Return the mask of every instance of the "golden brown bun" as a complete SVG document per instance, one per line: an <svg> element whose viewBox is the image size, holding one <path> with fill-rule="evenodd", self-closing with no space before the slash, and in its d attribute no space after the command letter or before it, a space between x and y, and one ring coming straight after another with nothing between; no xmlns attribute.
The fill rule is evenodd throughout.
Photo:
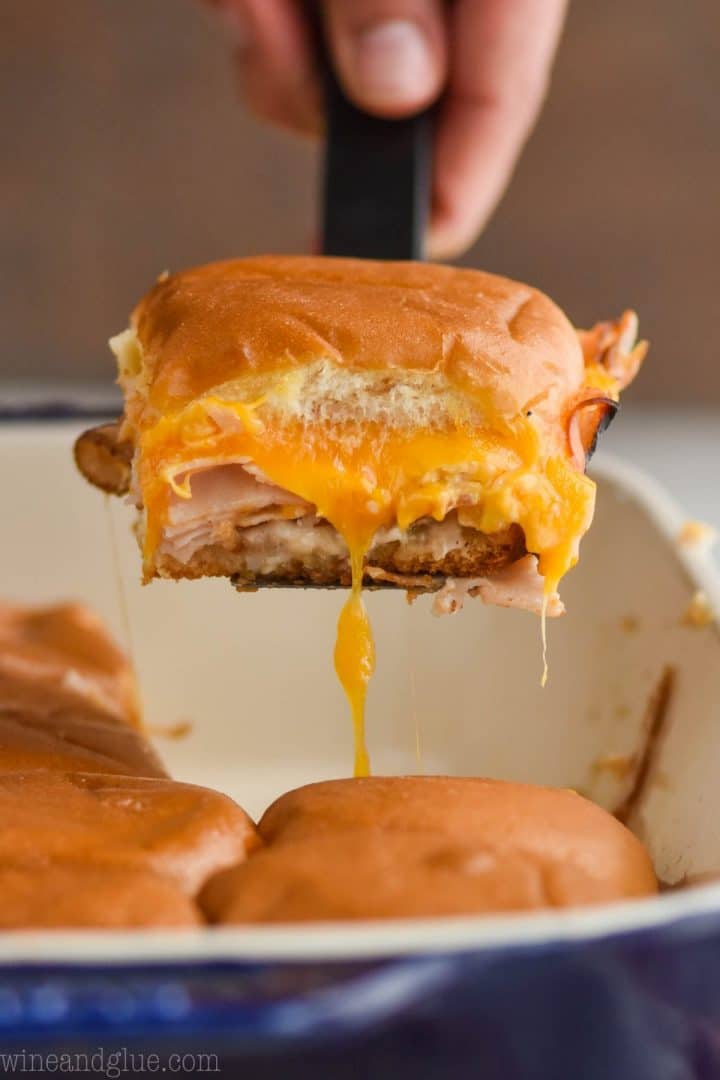
<svg viewBox="0 0 720 1080"><path fill-rule="evenodd" d="M257 841L256 829L246 814L226 796L202 787L162 779L142 778L85 773L61 773L41 770L0 774L0 864L26 864L28 860L71 861L81 865L151 871L174 882L185 892L192 896L211 873L242 860Z"/></svg>
<svg viewBox="0 0 720 1080"><path fill-rule="evenodd" d="M268 809L258 828L266 845L243 866L224 871L207 884L199 900L210 920L218 922L271 922L485 913L583 905L653 894L657 886L649 856L637 839L610 814L570 791L472 778L426 777L379 777L318 783L286 794Z"/></svg>
<svg viewBox="0 0 720 1080"><path fill-rule="evenodd" d="M97 772L146 777L163 777L167 775L155 751L138 730L91 706L75 707L25 707L21 710L4 708L0 704L0 771L26 771L32 769Z"/></svg>
<svg viewBox="0 0 720 1080"><path fill-rule="evenodd" d="M70 604L42 608L0 604L0 866L0 928L195 926L202 921L192 898L208 876L243 859L259 841L253 823L233 801L213 791L171 781L138 727L134 678L129 664L92 611Z"/></svg>
<svg viewBox="0 0 720 1080"><path fill-rule="evenodd" d="M0 930L56 929L80 928L109 929L189 927L201 925L202 921L194 902L170 880L144 870L66 863L39 863L0 865Z"/></svg>
<svg viewBox="0 0 720 1080"><path fill-rule="evenodd" d="M74 706L89 703L127 723L138 723L137 691L133 672L126 656L113 640L97 615L83 605L72 603L40 606L0 603L0 701L7 707L21 707L26 703Z"/></svg>
<svg viewBox="0 0 720 1080"><path fill-rule="evenodd" d="M515 416L532 403L552 413L583 385L584 358L576 333L560 309L543 294L529 286L482 271L427 264L296 256L266 256L218 262L161 278L134 311L133 324L144 355L144 383L149 383L147 401L159 413L179 408L192 399L224 383L252 373L271 373L325 359L343 368L444 373L448 381L474 393L501 413Z"/></svg>
<svg viewBox="0 0 720 1080"><path fill-rule="evenodd" d="M165 776L165 772L151 745L139 729L135 682L131 665L94 614L79 604L62 604L46 607L0 604L0 770L20 770L40 768L116 773L141 776Z"/></svg>

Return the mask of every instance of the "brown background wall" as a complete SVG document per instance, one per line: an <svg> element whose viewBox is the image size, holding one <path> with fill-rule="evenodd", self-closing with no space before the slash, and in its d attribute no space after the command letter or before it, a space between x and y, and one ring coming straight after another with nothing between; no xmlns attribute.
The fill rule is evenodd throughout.
<svg viewBox="0 0 720 1080"><path fill-rule="evenodd" d="M124 325L128 308L159 271L230 254L305 249L313 229L315 154L310 146L256 126L237 104L227 46L221 34L190 0L3 0L0 18L0 316L3 340L0 377L102 378L110 371L105 339ZM529 280L551 293L580 325L634 304L653 343L652 361L636 393L651 398L720 401L720 364L717 358L717 252L720 248L720 7L715 0L603 0L574 0L546 111L501 208L467 261Z"/></svg>

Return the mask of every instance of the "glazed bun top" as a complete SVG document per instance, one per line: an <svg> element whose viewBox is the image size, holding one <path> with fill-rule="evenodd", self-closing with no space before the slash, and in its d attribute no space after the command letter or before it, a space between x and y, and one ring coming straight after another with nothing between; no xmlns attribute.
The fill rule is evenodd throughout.
<svg viewBox="0 0 720 1080"><path fill-rule="evenodd" d="M656 893L657 884L649 855L636 837L610 814L572 791L476 778L426 777L376 777L315 783L282 796L266 812L258 827L265 846L247 864L220 875L208 888L203 899L210 918L222 922L270 922L491 913L594 904Z"/></svg>
<svg viewBox="0 0 720 1080"><path fill-rule="evenodd" d="M258 827L264 842L317 836L330 830L381 829L384 834L407 832L441 834L463 840L485 842L497 850L510 849L553 861L569 857L592 873L604 874L612 862L621 874L645 880L649 863L645 850L630 831L605 810L571 790L473 777L427 776L382 777L316 782L284 794L267 809Z"/></svg>
<svg viewBox="0 0 720 1080"><path fill-rule="evenodd" d="M531 407L558 411L583 385L584 360L577 334L561 310L543 294L530 286L477 270L409 262L381 262L328 257L266 256L223 261L162 277L134 310L132 324L140 351L141 383L147 403L158 412L178 409L200 395L249 375L268 376L324 360L346 371L387 372L391 380L402 382L408 372L446 381L502 416L514 416Z"/></svg>

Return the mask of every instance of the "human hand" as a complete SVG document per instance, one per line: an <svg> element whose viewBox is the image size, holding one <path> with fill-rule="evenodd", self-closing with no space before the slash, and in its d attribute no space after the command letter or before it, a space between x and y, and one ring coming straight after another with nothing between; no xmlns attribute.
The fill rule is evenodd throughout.
<svg viewBox="0 0 720 1080"><path fill-rule="evenodd" d="M326 0L321 6L332 60L345 92L358 106L375 115L398 118L418 112L442 97L435 137L432 208L427 250L432 258L454 257L472 243L501 197L543 101L567 0L372 0ZM248 106L262 119L298 131L318 134L322 129L322 94L306 5L300 0L208 0L224 15L235 36L241 89Z"/></svg>

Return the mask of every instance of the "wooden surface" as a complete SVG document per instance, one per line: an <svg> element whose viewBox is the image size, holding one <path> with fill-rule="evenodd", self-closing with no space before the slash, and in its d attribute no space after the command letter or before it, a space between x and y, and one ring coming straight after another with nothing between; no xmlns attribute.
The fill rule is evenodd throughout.
<svg viewBox="0 0 720 1080"><path fill-rule="evenodd" d="M192 0L3 0L0 16L0 228L0 324L4 330L0 377L101 378L111 371L105 340L124 325L129 307L160 270L232 254L308 249L314 230L315 154L311 145L261 128L245 115L236 100L228 42ZM635 305L654 348L636 396L720 401L720 364L716 358L717 280L716 252L720 246L720 129L716 117L720 95L720 6L710 0L681 5L671 0L574 0L546 111L502 206L467 261L528 280L549 292L580 325Z"/></svg>

